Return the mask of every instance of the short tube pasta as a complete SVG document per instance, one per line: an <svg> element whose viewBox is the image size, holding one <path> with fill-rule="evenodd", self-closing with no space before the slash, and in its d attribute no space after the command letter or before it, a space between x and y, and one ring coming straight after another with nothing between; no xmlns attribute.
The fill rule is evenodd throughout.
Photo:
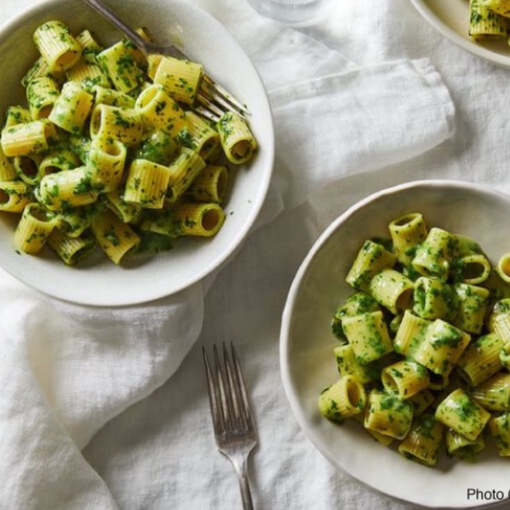
<svg viewBox="0 0 510 510"><path fill-rule="evenodd" d="M391 221L388 227L393 244L395 253L399 262L407 266L411 263L415 251L418 245L424 241L427 235L428 231L423 215L419 213L411 213Z"/></svg>
<svg viewBox="0 0 510 510"><path fill-rule="evenodd" d="M503 269L498 271L478 243L467 236L434 226L427 230L424 216L418 213L406 213L387 224L389 238L379 233L364 241L347 272L345 282L355 290L334 307L329 325L333 342L338 341L332 350L338 376L355 378L365 389L367 397L362 426L375 439L385 445L395 445L399 453L405 457L428 466L436 466L444 438L447 454L459 460L472 461L486 448L486 442L492 438L501 456L510 456L510 292ZM398 295L409 290L403 304L398 305ZM354 417L354 422L361 424L361 419Z"/></svg>
<svg viewBox="0 0 510 510"><path fill-rule="evenodd" d="M376 312L366 313L350 317L346 317L342 322L345 334L355 353L357 359L360 364L365 365L380 358L384 355L393 351L393 347L386 324L381 311Z"/></svg>
<svg viewBox="0 0 510 510"><path fill-rule="evenodd" d="M151 256L173 247L175 239L187 236L213 237L221 230L226 220L226 205L235 175L229 157L237 164L247 162L258 147L247 119L222 119L223 139L229 138L227 145L220 144L219 125L202 116L204 112L197 99L199 88L207 86L201 63L153 55L149 58L127 39L106 45L94 38L93 33L85 27L76 35L62 21L49 19L34 30L33 41L38 52L19 80L21 89L11 96L24 98L22 103L7 105L1 130L0 153L0 211L19 221L14 235L19 253L37 254L47 242L52 250L45 252L69 266L77 265L97 244L115 264L124 263L125 256L136 257L138 253ZM138 32L146 41L151 39L143 28ZM198 249L208 242L189 241Z"/></svg>
<svg viewBox="0 0 510 510"><path fill-rule="evenodd" d="M231 163L238 164L247 163L252 159L257 148L257 142L247 122L240 115L230 112L223 115L217 123L217 128L220 137L220 141L226 156Z"/></svg>
<svg viewBox="0 0 510 510"><path fill-rule="evenodd" d="M5 155L9 157L22 156L40 153L46 150L57 141L57 131L55 125L46 120L37 120L27 123L17 124L3 129L1 139L2 149Z"/></svg>
<svg viewBox="0 0 510 510"><path fill-rule="evenodd" d="M456 293L451 285L437 278L424 277L420 277L414 281L413 304L413 312L420 317L428 320L443 319L450 322L458 313L458 306Z"/></svg>
<svg viewBox="0 0 510 510"><path fill-rule="evenodd" d="M400 399L395 395L376 390L372 390L369 394L364 420L364 427L368 429L396 439L403 439L411 429L413 417L413 405L408 401Z"/></svg>
<svg viewBox="0 0 510 510"><path fill-rule="evenodd" d="M376 274L370 282L369 287L369 292L380 305L386 308L391 312L395 314L411 307L414 287L414 283L402 273L392 269L384 269Z"/></svg>
<svg viewBox="0 0 510 510"><path fill-rule="evenodd" d="M225 220L225 214L222 208L217 203L199 203L181 202L173 208L173 212L175 220L179 225L181 235L186 236L195 236L210 237L216 234L222 226Z"/></svg>
<svg viewBox="0 0 510 510"><path fill-rule="evenodd" d="M407 399L428 388L430 384L428 372L425 367L411 360L401 360L384 368L381 373L381 381L387 393L395 392L400 399Z"/></svg>
<svg viewBox="0 0 510 510"><path fill-rule="evenodd" d="M169 96L178 101L190 105L194 104L203 75L203 66L197 63L168 56L164 56L160 59L154 75L153 82L164 87Z"/></svg>
<svg viewBox="0 0 510 510"><path fill-rule="evenodd" d="M14 237L14 242L17 249L22 252L29 254L38 254L43 248L56 225L55 218L51 215L37 203L29 203L24 209L20 220L17 226Z"/></svg>
<svg viewBox="0 0 510 510"><path fill-rule="evenodd" d="M38 27L33 35L34 41L44 59L47 63L51 71L65 71L77 63L81 56L82 52L82 48L79 42L72 35L68 27L58 20L53 20L45 23Z"/></svg>
<svg viewBox="0 0 510 510"><path fill-rule="evenodd" d="M52 211L57 211L73 207L81 206L92 203L96 201L97 196L93 189L89 173L86 166L82 166L71 170L50 174L46 176L41 180L40 187L40 199L46 208Z"/></svg>
<svg viewBox="0 0 510 510"><path fill-rule="evenodd" d="M319 408L322 415L334 421L340 421L345 418L355 416L362 413L366 404L366 393L362 384L354 377L350 375L346 375L324 390L319 397Z"/></svg>
<svg viewBox="0 0 510 510"><path fill-rule="evenodd" d="M54 104L51 112L48 117L50 121L65 131L77 134L81 132L92 108L94 97L86 91L80 83L73 81L64 83L60 94Z"/></svg>
<svg viewBox="0 0 510 510"><path fill-rule="evenodd" d="M107 210L93 217L91 225L91 230L99 245L111 261L118 265L127 254L138 246L140 242L140 238L129 225L122 222L112 211Z"/></svg>
<svg viewBox="0 0 510 510"><path fill-rule="evenodd" d="M387 250L379 243L367 239L363 244L356 257L346 277L347 283L355 289L368 291L371 282L375 275L384 269L389 268L393 268L396 263L396 256Z"/></svg>
<svg viewBox="0 0 510 510"><path fill-rule="evenodd" d="M443 424L436 420L434 416L428 413L424 413L417 418L409 432L399 445L398 452L405 457L416 461L427 466L433 466L437 464L439 451L444 435L444 428Z"/></svg>
<svg viewBox="0 0 510 510"><path fill-rule="evenodd" d="M504 344L501 338L497 335L493 333L488 333L471 342L458 360L457 369L463 378L474 388L501 370L502 366L500 358L500 352L504 349Z"/></svg>
<svg viewBox="0 0 510 510"><path fill-rule="evenodd" d="M491 417L490 413L481 406L462 389L458 388L449 394L444 400L440 402L436 410L435 415L436 419L459 434L471 441L475 441L480 434Z"/></svg>

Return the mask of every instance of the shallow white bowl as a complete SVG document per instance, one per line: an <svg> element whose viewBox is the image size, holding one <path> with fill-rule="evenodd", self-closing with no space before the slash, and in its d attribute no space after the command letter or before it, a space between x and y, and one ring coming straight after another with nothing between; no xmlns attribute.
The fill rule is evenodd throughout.
<svg viewBox="0 0 510 510"><path fill-rule="evenodd" d="M487 39L479 42L476 41L468 35L470 13L468 0L411 0L415 7L422 16L428 22L440 33L458 46L475 55L495 64L506 68L510 68L510 49L504 38Z"/></svg>
<svg viewBox="0 0 510 510"><path fill-rule="evenodd" d="M364 240L374 236L388 236L387 225L393 219L410 212L421 212L430 226L436 226L472 237L479 242L493 262L502 254L510 251L510 234L507 227L510 214L510 197L477 185L452 181L418 181L384 190L366 198L337 218L318 239L301 265L291 286L283 314L280 343L280 359L283 384L292 409L301 427L315 446L332 464L371 487L396 498L429 507L471 508L496 501L468 497L468 489L478 489L482 491L503 491L504 497L509 498L509 463L492 452L484 454L476 464L443 461L437 468L428 468L403 458L396 452L377 443L356 424L335 425L319 415L317 404L319 392L339 378L332 350L337 342L330 331L330 322L336 308L352 291L345 282L347 271Z"/></svg>
<svg viewBox="0 0 510 510"><path fill-rule="evenodd" d="M13 248L13 220L6 214L0 215L0 266L15 277L41 291L61 299L84 304L101 305L124 305L144 302L176 293L203 278L219 267L234 253L248 233L262 207L271 178L274 155L274 137L271 113L267 96L259 75L245 52L221 24L208 13L184 1L176 0L153 0L149 3L132 0L109 0L108 4L130 25L147 27L158 43L175 43L191 58L204 64L208 72L248 105L252 114L249 121L261 148L252 163L237 170L226 208L227 220L216 237L204 240L199 239L179 240L173 250L148 258L134 258L128 265L116 267L104 257L97 257L78 268L68 268L48 250L41 257L18 255ZM32 39L34 29L46 20L60 19L75 32L87 28L93 31L99 41L106 45L118 41L122 35L80 0L45 0L13 19L0 29L0 112L4 112L7 105L25 103L24 91L19 82L37 55Z"/></svg>

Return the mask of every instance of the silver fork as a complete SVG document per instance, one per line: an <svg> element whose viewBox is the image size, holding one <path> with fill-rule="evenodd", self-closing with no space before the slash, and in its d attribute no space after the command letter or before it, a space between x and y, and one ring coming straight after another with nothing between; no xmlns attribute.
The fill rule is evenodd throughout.
<svg viewBox="0 0 510 510"><path fill-rule="evenodd" d="M197 98L200 105L195 108L197 112L210 119L216 122L226 111L233 111L243 116L249 113L247 107L237 99L208 74L204 72ZM189 60L185 54L173 45L158 45L146 40L138 33L123 21L107 6L100 0L82 0L127 36L146 56L153 54L166 55L181 59Z"/></svg>
<svg viewBox="0 0 510 510"><path fill-rule="evenodd" d="M231 461L238 476L244 510L253 510L253 504L248 475L248 460L251 452L257 443L257 436L244 381L239 362L235 352L234 346L230 343L230 355L224 343L222 343L223 368L217 347L213 345L214 364L216 369L211 369L205 348L203 348L203 355L215 438L218 450Z"/></svg>

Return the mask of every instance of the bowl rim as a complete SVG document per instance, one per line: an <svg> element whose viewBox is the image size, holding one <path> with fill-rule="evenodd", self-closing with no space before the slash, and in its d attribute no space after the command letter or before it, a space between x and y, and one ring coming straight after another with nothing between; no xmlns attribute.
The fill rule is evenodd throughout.
<svg viewBox="0 0 510 510"><path fill-rule="evenodd" d="M345 465L340 466L330 451L323 446L320 436L316 429L312 429L308 426L309 416L299 404L296 392L293 390L290 361L289 357L290 335L296 302L305 277L313 261L318 253L331 237L348 218L367 205L378 200L379 198L421 187L462 189L491 196L497 196L504 200L510 205L510 195L502 192L487 185L466 181L449 179L412 180L411 181L379 190L361 199L349 207L332 221L318 237L301 263L290 286L282 314L279 341L280 374L285 394L298 425L308 439L322 456L336 469L343 472L363 484L363 486L375 493L383 494L396 500L412 504L418 503L379 489L362 480ZM495 502L469 508L490 508L501 502ZM459 507L445 507L449 508L461 508Z"/></svg>
<svg viewBox="0 0 510 510"><path fill-rule="evenodd" d="M229 42L238 54L242 54L252 69L258 90L259 98L261 106L260 110L268 121L264 126L265 133L264 158L264 165L265 171L260 173L256 194L251 200L249 210L244 221L225 244L220 253L209 262L204 264L193 274L182 280L179 284L173 285L171 293L162 289L158 292L138 298L133 296L131 292L119 294L114 298L99 300L95 297L70 297L67 292L59 291L48 285L44 288L30 280L30 276L25 276L23 271L18 272L10 267L5 267L2 263L2 268L13 277L36 290L57 299L77 304L93 306L126 306L145 303L172 296L187 289L203 280L226 265L239 249L248 236L250 231L258 218L266 200L273 176L275 163L275 135L273 115L267 90L259 72L252 59L227 27L222 23L207 10L196 4L180 0L168 0L166 8L171 9L173 4L204 20L209 24L223 31ZM41 0L37 3L24 8L0 25L0 40L6 40L14 34L18 28L25 24L27 17L31 19L44 15L45 11L55 5L64 5L66 0ZM84 3L82 8L90 10L92 16L101 16ZM112 24L112 32L118 30ZM16 267L19 263L11 265Z"/></svg>

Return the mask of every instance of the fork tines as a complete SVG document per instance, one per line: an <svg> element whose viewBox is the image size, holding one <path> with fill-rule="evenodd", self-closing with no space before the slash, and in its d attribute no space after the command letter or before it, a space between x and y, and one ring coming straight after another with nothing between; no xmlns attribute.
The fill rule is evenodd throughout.
<svg viewBox="0 0 510 510"><path fill-rule="evenodd" d="M254 431L253 420L251 413L245 384L240 365L233 345L230 343L230 354L224 342L222 348L222 364L217 346L213 346L214 370L211 369L205 348L203 348L203 354L212 416L215 434L220 435L228 433L245 433Z"/></svg>

